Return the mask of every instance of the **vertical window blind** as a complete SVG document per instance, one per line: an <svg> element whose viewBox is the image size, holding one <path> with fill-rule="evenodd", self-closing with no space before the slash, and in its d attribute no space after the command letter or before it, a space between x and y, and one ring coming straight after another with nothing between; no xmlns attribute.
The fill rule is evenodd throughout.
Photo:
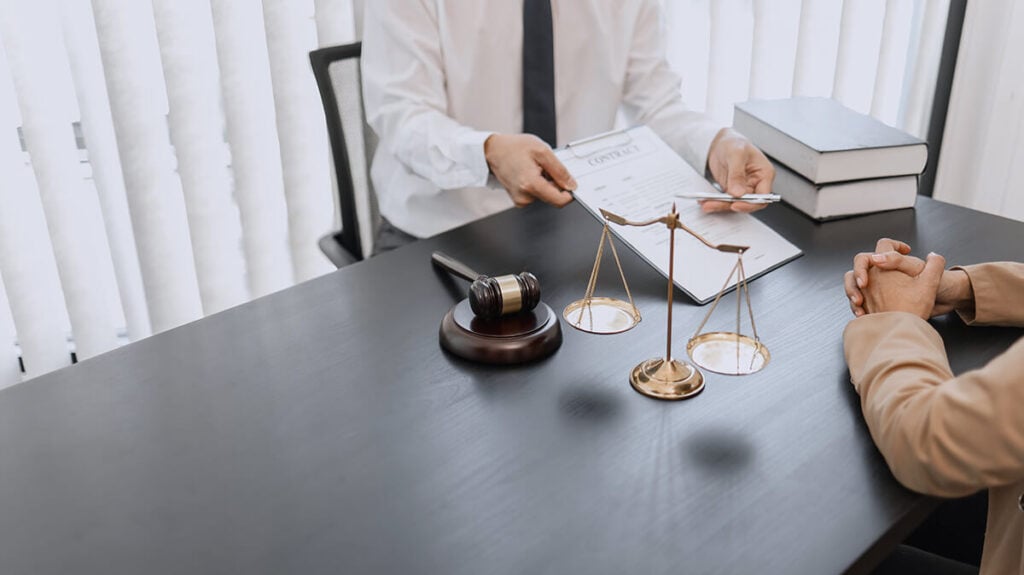
<svg viewBox="0 0 1024 575"><path fill-rule="evenodd" d="M0 169L4 174L0 196L0 387L70 364L73 354L81 360L332 270L317 248L317 239L336 225L326 130L307 54L318 46L354 40L353 8L349 0L41 0L0 4Z"/></svg>
<svg viewBox="0 0 1024 575"><path fill-rule="evenodd" d="M0 245L0 387L70 364L74 355L80 360L325 273L332 268L317 248L317 238L336 226L329 153L323 115L306 54L315 47L347 43L359 36L361 4L350 0L36 0L0 3ZM733 103L753 97L831 96L920 136L926 130L948 2L943 0L664 0L668 55L683 78L684 99L724 123L731 124Z"/></svg>
<svg viewBox="0 0 1024 575"><path fill-rule="evenodd" d="M669 61L681 76L684 100L694 108L702 109L722 123L731 125L733 104L751 98L785 98L793 95L831 97L862 113L869 114L922 138L927 131L949 4L949 0L664 0Z"/></svg>
<svg viewBox="0 0 1024 575"><path fill-rule="evenodd" d="M1020 2L967 2L960 53L952 87L943 143L943 153L936 177L935 198L995 214L1024 221L1024 141L1024 75L1020 74L1024 65L1024 6Z"/></svg>

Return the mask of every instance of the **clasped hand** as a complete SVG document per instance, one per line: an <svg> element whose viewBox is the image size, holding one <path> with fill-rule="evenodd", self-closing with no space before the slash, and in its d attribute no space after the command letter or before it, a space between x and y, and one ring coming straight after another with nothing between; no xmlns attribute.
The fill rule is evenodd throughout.
<svg viewBox="0 0 1024 575"><path fill-rule="evenodd" d="M538 137L528 134L493 134L484 142L484 154L490 170L507 191L516 207L523 207L538 200L560 207L572 201L571 191L576 189L576 182L548 145ZM751 193L770 193L775 171L765 156L744 137L731 129L725 128L718 132L709 149L707 168L726 193L737 197ZM766 204L707 200L702 202L704 212L729 211L751 212L764 208Z"/></svg>
<svg viewBox="0 0 1024 575"><path fill-rule="evenodd" d="M858 316L889 311L901 311L914 314L924 319L944 314L967 305L974 300L969 277L961 270L944 270L945 259L938 254L930 253L925 261L909 255L912 248L905 242L884 238L879 240L873 253L860 253L855 256L853 270L846 272L844 279L844 286L853 314Z"/></svg>

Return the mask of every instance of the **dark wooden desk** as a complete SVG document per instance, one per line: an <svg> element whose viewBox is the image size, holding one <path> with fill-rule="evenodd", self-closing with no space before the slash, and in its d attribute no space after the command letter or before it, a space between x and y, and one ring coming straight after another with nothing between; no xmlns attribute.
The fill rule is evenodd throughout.
<svg viewBox="0 0 1024 575"><path fill-rule="evenodd" d="M840 280L853 255L884 235L904 238L918 250L945 253L951 264L996 259L1024 260L1024 225L921 198L916 209L817 225L784 206L772 206L760 216L806 251L805 256L750 284L759 331L773 353L767 370L742 379L708 374L707 389L692 401L669 403L648 399L629 388L627 373L640 360L661 353L664 334L664 281L628 251L622 261L645 320L631 333L602 337L566 330L562 350L545 362L515 369L474 366L445 355L437 344L437 327L457 287L432 270L428 255L439 247L489 272L506 273L528 268L541 277L545 300L558 310L583 293L601 227L578 206L511 211L0 392L0 572L5 574L324 573L466 574L501 573L830 573L867 570L926 515L935 502L905 490L894 481L867 434L842 356L841 333L849 315ZM956 319L936 320L957 371L981 365L1020 335L1020 330L966 327ZM680 296L675 309L679 353L704 312ZM615 287L614 267L608 266L601 284Z"/></svg>

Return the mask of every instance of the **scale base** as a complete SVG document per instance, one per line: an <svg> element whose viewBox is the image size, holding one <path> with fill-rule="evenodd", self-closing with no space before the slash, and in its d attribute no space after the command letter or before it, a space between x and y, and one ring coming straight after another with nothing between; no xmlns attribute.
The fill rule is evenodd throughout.
<svg viewBox="0 0 1024 575"><path fill-rule="evenodd" d="M642 362L633 369L630 375L630 382L633 388L640 393L649 397L665 400L678 400L690 398L700 393L704 388L704 378L702 373L695 367L687 363L674 360L667 361L663 358L654 358Z"/></svg>

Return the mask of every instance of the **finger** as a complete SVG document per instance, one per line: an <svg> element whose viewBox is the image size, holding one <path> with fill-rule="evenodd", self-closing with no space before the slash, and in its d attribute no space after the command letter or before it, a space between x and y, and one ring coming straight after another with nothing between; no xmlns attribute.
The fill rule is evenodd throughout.
<svg viewBox="0 0 1024 575"><path fill-rule="evenodd" d="M889 251L882 253L875 253L870 256L872 265L881 269L890 270L896 270L912 276L917 276L922 272L925 266L925 262L915 257L909 257L895 251Z"/></svg>
<svg viewBox="0 0 1024 575"><path fill-rule="evenodd" d="M539 175L530 180L530 184L522 190L537 199L554 206L561 207L571 202L573 198L572 194L557 187L551 182Z"/></svg>
<svg viewBox="0 0 1024 575"><path fill-rule="evenodd" d="M742 212L747 213L757 211L767 207L767 203L742 202L738 201L736 202L731 202L731 206L730 209L735 212Z"/></svg>
<svg viewBox="0 0 1024 575"><path fill-rule="evenodd" d="M855 283L861 289L865 288L868 284L868 270L871 265L871 253L861 252L854 257L854 266L853 271Z"/></svg>
<svg viewBox="0 0 1024 575"><path fill-rule="evenodd" d="M771 194L776 174L775 169L768 160L761 155L760 160L764 162L766 166L764 169L764 176L757 181L754 189L754 193L761 194Z"/></svg>
<svg viewBox="0 0 1024 575"><path fill-rule="evenodd" d="M567 169L550 149L546 149L539 152L535 155L535 160L556 185L562 190L575 190L578 185Z"/></svg>
<svg viewBox="0 0 1024 575"><path fill-rule="evenodd" d="M531 204L536 200L532 195L523 192L518 189L514 190L506 189L515 206L521 208Z"/></svg>
<svg viewBox="0 0 1024 575"><path fill-rule="evenodd" d="M901 241L888 238L882 238L877 241L876 245L875 252L885 252L894 251L905 255L911 253L911 246Z"/></svg>
<svg viewBox="0 0 1024 575"><path fill-rule="evenodd" d="M945 258L933 252L928 254L926 262L923 270L918 277L921 280L926 282L930 289L937 291L945 266Z"/></svg>
<svg viewBox="0 0 1024 575"><path fill-rule="evenodd" d="M754 191L748 180L746 161L744 150L740 149L730 149L727 153L726 158L727 176L725 184L725 192L735 197L740 197Z"/></svg>
<svg viewBox="0 0 1024 575"><path fill-rule="evenodd" d="M706 213L729 211L731 208L730 202L725 202L714 200L702 200L700 203L702 210Z"/></svg>
<svg viewBox="0 0 1024 575"><path fill-rule="evenodd" d="M844 275L844 289L846 294L852 305L860 306L863 300L863 296L860 290L856 284L853 271L847 271Z"/></svg>
<svg viewBox="0 0 1024 575"><path fill-rule="evenodd" d="M863 308L850 303L849 306L852 314L858 317L862 316L865 312Z"/></svg>

